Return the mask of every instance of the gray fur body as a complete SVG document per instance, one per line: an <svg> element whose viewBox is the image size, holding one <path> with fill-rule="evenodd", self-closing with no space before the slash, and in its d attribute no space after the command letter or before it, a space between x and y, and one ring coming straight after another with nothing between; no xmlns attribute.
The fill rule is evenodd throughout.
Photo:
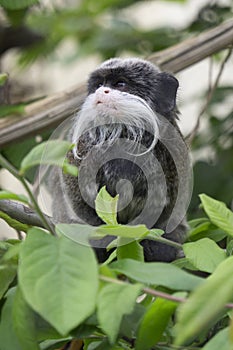
<svg viewBox="0 0 233 350"><path fill-rule="evenodd" d="M118 217L118 222L124 224L145 224L150 228L160 228L165 230L165 237L174 241L183 242L185 237L186 225L183 209L174 214L173 210L177 201L180 177L184 179L187 175L185 163L188 157L187 149L184 144L176 122L176 94L178 86L178 82L172 75L162 72L152 64L146 61L138 59L113 59L105 62L91 74L88 83L88 96L81 111L76 118L69 137L75 144L75 148L66 155L70 163L78 166L79 170L78 178L63 174L57 169L53 174L53 188L54 194L53 209L54 217L57 222L81 222L96 226L103 223L94 210L94 203L97 193L104 185L112 196L119 194ZM175 259L177 252L174 248L145 239L142 243L146 261L170 261ZM98 248L96 252L99 260L104 261L107 256L106 250ZM167 232L167 225L173 214L174 227ZM107 239L99 242L100 246L105 248Z"/></svg>

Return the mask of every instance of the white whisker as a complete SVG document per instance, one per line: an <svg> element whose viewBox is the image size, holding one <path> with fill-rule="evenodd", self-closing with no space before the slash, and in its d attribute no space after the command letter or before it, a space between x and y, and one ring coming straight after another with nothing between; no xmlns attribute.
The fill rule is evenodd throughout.
<svg viewBox="0 0 233 350"><path fill-rule="evenodd" d="M102 145L106 146L107 148L114 144L123 135L131 141L133 153L137 149L144 136L145 132L148 132L153 138L151 143L146 150L135 155L141 155L151 151L157 142L159 137L159 122L158 117L148 104L140 97L127 93L116 90L111 90L111 97L108 103L97 103L95 93L88 96L81 110L77 115L72 132L72 142L78 146L78 142L81 140L89 144L89 146ZM81 158L78 151L76 146L73 150L75 158Z"/></svg>

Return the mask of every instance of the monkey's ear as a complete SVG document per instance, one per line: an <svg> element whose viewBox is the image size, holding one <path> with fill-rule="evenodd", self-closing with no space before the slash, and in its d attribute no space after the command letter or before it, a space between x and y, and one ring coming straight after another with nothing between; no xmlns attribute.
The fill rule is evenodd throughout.
<svg viewBox="0 0 233 350"><path fill-rule="evenodd" d="M156 79L157 100L158 112L163 115L165 115L174 110L174 109L176 105L176 98L177 90L179 85L178 81L175 77L170 74L165 72L162 72L157 74Z"/></svg>

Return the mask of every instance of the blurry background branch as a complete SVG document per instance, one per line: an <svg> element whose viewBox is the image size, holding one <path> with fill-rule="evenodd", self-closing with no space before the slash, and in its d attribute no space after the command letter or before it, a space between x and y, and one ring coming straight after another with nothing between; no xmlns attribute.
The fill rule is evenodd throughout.
<svg viewBox="0 0 233 350"><path fill-rule="evenodd" d="M36 211L20 203L10 200L0 200L0 217L2 217L1 212L7 214L10 218L14 218L18 223L20 226L20 223L31 226L37 226L42 228L46 228ZM44 214L46 218L52 227L54 226L52 219L48 216ZM6 219L6 217L3 218Z"/></svg>
<svg viewBox="0 0 233 350"><path fill-rule="evenodd" d="M5 118L0 121L0 147L12 142L23 139L31 135L35 135L46 129L56 126L69 116L73 115L80 107L84 99L86 90L85 85L79 85L65 91L43 99L39 101L30 104L25 107L24 117L15 117ZM151 55L146 58L164 70L170 71L175 73L196 63L203 59L233 45L233 18L212 29L201 34L196 37L186 40L179 44Z"/></svg>

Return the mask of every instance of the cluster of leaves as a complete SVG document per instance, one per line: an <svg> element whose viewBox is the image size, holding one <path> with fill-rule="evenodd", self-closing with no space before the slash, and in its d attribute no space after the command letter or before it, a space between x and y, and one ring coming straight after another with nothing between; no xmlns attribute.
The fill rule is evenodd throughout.
<svg viewBox="0 0 233 350"><path fill-rule="evenodd" d="M225 202L230 207L232 200L233 176L232 178L233 168L233 108L232 99L233 87L230 85L225 85L217 88L208 106L205 116L205 129L198 133L194 139L192 145L193 152L194 156L199 153L199 158L195 163L194 168L194 186L193 195L189 211L190 218L196 217L201 214L198 205L198 194L203 192ZM200 156L207 153L208 157L204 156Z"/></svg>
<svg viewBox="0 0 233 350"><path fill-rule="evenodd" d="M233 214L224 204L204 195L199 196L207 216L190 222L190 231L186 242L182 247L186 257L171 263L144 263L140 240L147 238L169 244L161 235L161 230L148 230L145 225L133 226L126 226L117 224L117 197L112 198L103 187L96 198L96 211L105 224L97 228L88 225L72 224L57 224L54 230L23 226L27 238L23 241L17 240L9 240L0 242L0 295L1 299L0 350L19 349L37 350L42 349L52 350L61 347L66 343L75 339L83 344L84 350L103 349L128 349L145 350L149 349L166 350L176 348L212 350L229 350L233 347L232 336L232 304L226 305L233 300L233 283L232 279L233 265ZM72 145L58 141L56 148L53 140L51 147L39 145L25 157L18 172L1 156L0 162L22 181L23 177L28 169L36 165L41 159L42 154L47 154L42 158L44 163L63 166L61 159ZM105 263L99 265L89 241L102 238L112 234L116 239L109 245L113 252ZM29 199L5 192L0 192L0 199L15 199L34 205L34 209L41 215L28 187ZM217 243L226 240L226 249L221 248ZM205 273L208 278L197 277L197 272ZM65 165L65 170L74 174L74 169Z"/></svg>
<svg viewBox="0 0 233 350"><path fill-rule="evenodd" d="M63 6L55 4L47 8L43 7L38 0L10 0L12 1L1 0L0 2L9 20L12 25L24 25L40 35L42 40L29 48L28 47L21 57L21 63L27 64L33 61L39 57L48 55L54 52L57 47L66 39L72 40L76 48L72 56L66 59L74 59L98 52L104 59L118 55L126 50L143 55L149 54L152 52L164 49L178 42L183 38L191 33L207 29L218 24L230 16L230 6L223 6L216 4L212 5L210 4L202 9L195 20L186 28L174 31L171 26L156 28L149 30L143 30L125 14L125 10L140 0L133 0L121 1L112 0L108 1L99 1L91 0L80 1L77 6L73 6L67 7L67 3ZM165 0L182 3L184 3L188 0ZM32 5L38 5L41 11L34 11L37 6L31 8ZM30 6L31 12L27 11Z"/></svg>

